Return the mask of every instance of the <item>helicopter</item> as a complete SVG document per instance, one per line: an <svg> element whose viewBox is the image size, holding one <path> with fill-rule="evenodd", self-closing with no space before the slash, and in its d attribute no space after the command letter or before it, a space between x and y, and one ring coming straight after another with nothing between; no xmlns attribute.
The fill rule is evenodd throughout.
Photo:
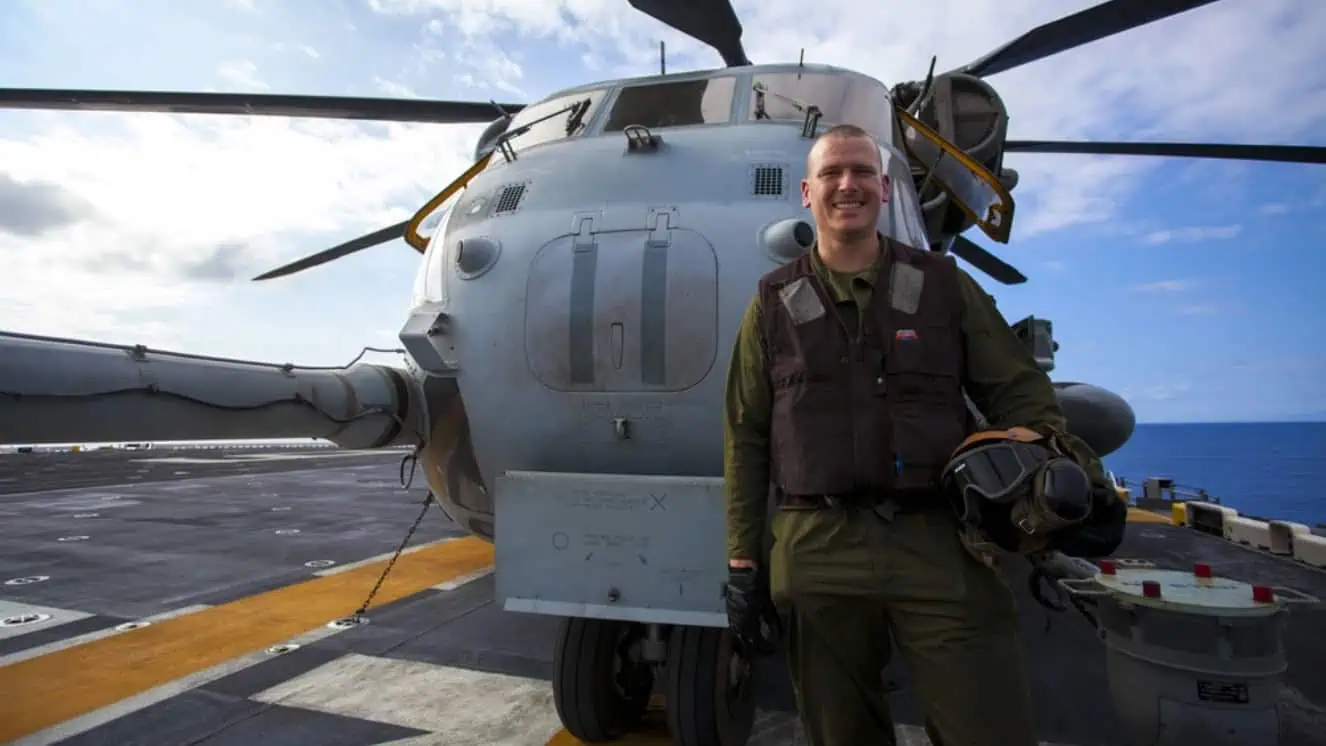
<svg viewBox="0 0 1326 746"><path fill-rule="evenodd" d="M533 104L279 95L0 88L0 107L283 116L435 123L486 123L469 167L408 219L259 275L255 280L275 280L399 238L422 255L401 333L406 368L359 361L339 369L276 365L10 332L0 335L0 441L32 443L318 437L348 448L412 447L437 501L456 524L495 546L497 594L507 610L563 618L554 657L554 697L566 730L584 742L609 741L638 722L656 685L665 687L668 723L677 744L744 744L754 723L748 665L732 648L720 591L726 575L722 513L721 359L759 277L814 246L814 223L796 195L796 178L817 135L834 124L858 124L875 138L893 190L877 225L880 233L912 246L961 258L1002 284L1025 283L1025 275L962 235L974 228L999 244L1010 241L1018 174L1002 164L1006 152L1108 154L1326 163L1326 148L1264 145L1030 141L1007 139L1008 112L988 77L1216 0L1111 0L1037 28L962 67L891 86L853 70L804 62L753 63L744 52L741 23L728 0L627 0L634 8L718 51L723 67L588 83L556 92ZM1103 457L1125 445L1136 423L1131 408L1120 396L1088 383L1054 383L1071 430ZM1057 347L1049 320L1029 316L1012 326L1047 374Z"/></svg>

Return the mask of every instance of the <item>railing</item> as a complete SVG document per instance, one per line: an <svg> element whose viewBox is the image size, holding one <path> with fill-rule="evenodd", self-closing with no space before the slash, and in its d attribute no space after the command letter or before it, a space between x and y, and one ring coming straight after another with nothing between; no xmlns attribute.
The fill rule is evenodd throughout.
<svg viewBox="0 0 1326 746"><path fill-rule="evenodd" d="M1171 479L1162 477L1152 477L1133 483L1126 479L1115 476L1111 472L1110 476L1118 487L1131 491L1136 487L1139 493L1133 496L1134 500L1141 499L1150 502L1171 502L1196 501L1220 505L1222 500L1218 497L1209 493L1203 488L1180 484Z"/></svg>

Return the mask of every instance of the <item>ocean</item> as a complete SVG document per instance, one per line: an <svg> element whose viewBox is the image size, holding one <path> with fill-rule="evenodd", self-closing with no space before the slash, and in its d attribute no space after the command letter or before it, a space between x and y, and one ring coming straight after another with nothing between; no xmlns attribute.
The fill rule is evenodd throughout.
<svg viewBox="0 0 1326 746"><path fill-rule="evenodd" d="M1141 481L1149 477L1169 477L1181 491L1205 490L1242 514L1268 519L1294 521L1310 525L1326 524L1326 422L1290 423L1138 424L1132 438L1122 449L1104 458L1105 465L1137 495L1141 494Z"/></svg>

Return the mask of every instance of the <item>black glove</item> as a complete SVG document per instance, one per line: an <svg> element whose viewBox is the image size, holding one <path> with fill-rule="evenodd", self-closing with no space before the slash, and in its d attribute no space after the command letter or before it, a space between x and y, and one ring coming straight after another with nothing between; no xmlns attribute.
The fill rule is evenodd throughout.
<svg viewBox="0 0 1326 746"><path fill-rule="evenodd" d="M726 606L729 627L734 639L748 658L771 654L776 651L777 643L782 634L781 620L771 599L768 584L767 572L750 568L729 568L729 579L725 590Z"/></svg>
<svg viewBox="0 0 1326 746"><path fill-rule="evenodd" d="M1063 602L1067 597L1057 581L1061 579L1086 579L1094 577L1098 568L1092 563L1055 551L1037 553L1026 557L1033 567L1028 581L1031 596L1039 605L1058 613L1067 609ZM1054 598L1047 597L1043 591L1048 588Z"/></svg>

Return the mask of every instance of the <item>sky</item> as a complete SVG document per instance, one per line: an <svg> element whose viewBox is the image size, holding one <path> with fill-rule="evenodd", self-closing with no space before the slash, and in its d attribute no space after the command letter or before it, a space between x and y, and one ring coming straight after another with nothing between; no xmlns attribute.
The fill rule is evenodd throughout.
<svg viewBox="0 0 1326 746"><path fill-rule="evenodd" d="M466 167L481 125L398 125L257 117L0 111L0 329L277 362L328 366L348 362L366 345L396 347L420 256L399 240L279 281L249 282L259 272L403 219ZM1011 242L998 246L973 230L967 235L1028 274L1027 284L1005 288L973 270L1010 322L1031 315L1052 319L1060 347L1053 379L1091 382L1124 395L1142 422L1326 419L1326 166L1179 159L1009 154L1005 162L1021 175ZM570 85L657 71L658 41L666 41L669 72L718 66L717 54L616 0L7 0L0 4L0 86L299 93L532 102ZM1010 108L1009 138L1326 144L1326 5L1295 0L1226 0L989 78ZM757 62L805 60L854 68L889 84L923 78L934 54L942 71L974 59L1027 29L1092 4L1090 0L817 1L749 0L736 3L749 58Z"/></svg>

